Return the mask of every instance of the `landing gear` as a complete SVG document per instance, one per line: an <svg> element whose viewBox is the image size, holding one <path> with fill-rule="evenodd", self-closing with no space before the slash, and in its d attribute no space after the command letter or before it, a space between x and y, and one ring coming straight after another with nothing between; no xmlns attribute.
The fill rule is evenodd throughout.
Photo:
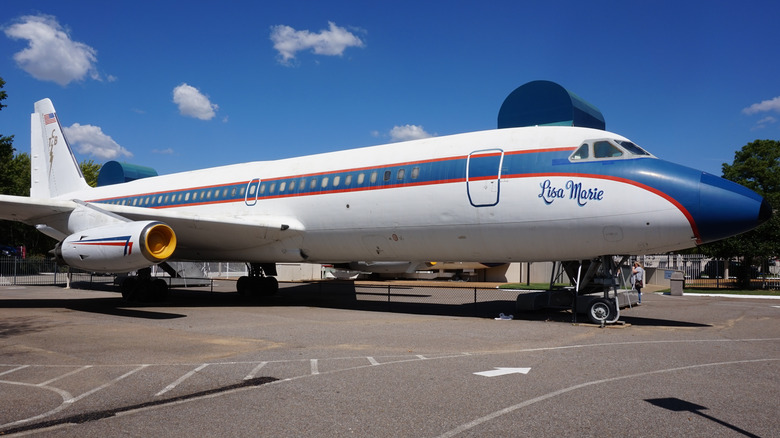
<svg viewBox="0 0 780 438"><path fill-rule="evenodd" d="M588 306L587 315L592 323L601 325L616 320L617 310L613 300L605 298L597 298L599 299L592 300Z"/></svg>
<svg viewBox="0 0 780 438"><path fill-rule="evenodd" d="M129 302L137 301L146 302L161 302L167 300L169 288L165 280L158 278L154 280L151 276L151 268L137 270L137 276L132 277L130 276L124 278L120 285L121 292L124 299Z"/></svg>
<svg viewBox="0 0 780 438"><path fill-rule="evenodd" d="M271 264L247 263L249 276L243 276L238 279L236 286L238 294L245 297L258 296L266 296L275 295L278 291L279 287L277 279L271 276L276 274L275 269L275 265Z"/></svg>

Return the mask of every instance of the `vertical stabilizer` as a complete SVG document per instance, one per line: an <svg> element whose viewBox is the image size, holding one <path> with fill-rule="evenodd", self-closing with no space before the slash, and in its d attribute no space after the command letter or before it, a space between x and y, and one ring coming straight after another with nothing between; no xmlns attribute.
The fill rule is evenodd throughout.
<svg viewBox="0 0 780 438"><path fill-rule="evenodd" d="M63 134L59 119L50 99L44 99L35 103L35 111L31 116L31 197L49 198L89 188L82 174L79 166Z"/></svg>

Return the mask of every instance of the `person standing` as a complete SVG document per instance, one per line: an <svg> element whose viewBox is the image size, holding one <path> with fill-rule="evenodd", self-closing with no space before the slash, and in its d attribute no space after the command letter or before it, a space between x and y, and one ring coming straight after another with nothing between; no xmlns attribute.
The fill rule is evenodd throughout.
<svg viewBox="0 0 780 438"><path fill-rule="evenodd" d="M641 290L643 286L644 276L644 270L639 262L635 261L633 265L631 278L632 286L638 293L638 303L642 304L641 303Z"/></svg>

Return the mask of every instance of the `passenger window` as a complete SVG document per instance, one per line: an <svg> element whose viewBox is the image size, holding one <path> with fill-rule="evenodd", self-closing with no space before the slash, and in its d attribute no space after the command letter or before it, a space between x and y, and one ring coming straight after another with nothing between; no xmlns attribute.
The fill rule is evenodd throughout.
<svg viewBox="0 0 780 438"><path fill-rule="evenodd" d="M321 183L321 187L323 188L327 188L329 180L329 177L323 177Z"/></svg>
<svg viewBox="0 0 780 438"><path fill-rule="evenodd" d="M249 195L252 196L255 194L257 186L255 185L251 185L249 191Z"/></svg>
<svg viewBox="0 0 780 438"><path fill-rule="evenodd" d="M358 185L362 185L364 183L365 179L365 175L364 173L360 173L357 178L357 183Z"/></svg>
<svg viewBox="0 0 780 438"><path fill-rule="evenodd" d="M231 197L235 197L237 190L235 187L233 189L232 187L230 194L231 192Z"/></svg>
<svg viewBox="0 0 780 438"><path fill-rule="evenodd" d="M599 141L594 144L594 157L597 158L620 157L623 153L617 147L606 141Z"/></svg>
<svg viewBox="0 0 780 438"><path fill-rule="evenodd" d="M185 201L189 201L190 197L190 192L187 192L185 195L184 199Z"/></svg>
<svg viewBox="0 0 780 438"><path fill-rule="evenodd" d="M266 185L264 184L263 183L260 187L259 192L260 194L264 194L266 190Z"/></svg>
<svg viewBox="0 0 780 438"><path fill-rule="evenodd" d="M384 172L383 180L385 181L389 181L391 178L391 171L388 170Z"/></svg>
<svg viewBox="0 0 780 438"><path fill-rule="evenodd" d="M414 167L411 172L411 179L417 179L419 175L419 171L420 171L419 167Z"/></svg>
<svg viewBox="0 0 780 438"><path fill-rule="evenodd" d="M405 175L405 169L399 169L397 172L397 180L403 180Z"/></svg>
<svg viewBox="0 0 780 438"><path fill-rule="evenodd" d="M284 192L286 188L286 182L282 182L280 185L279 191L282 192Z"/></svg>
<svg viewBox="0 0 780 438"><path fill-rule="evenodd" d="M239 191L239 195L242 196L244 196L246 189L246 188L242 186Z"/></svg>
<svg viewBox="0 0 780 438"><path fill-rule="evenodd" d="M338 176L334 176L333 181L333 186L335 187L339 186L341 177L337 175Z"/></svg>
<svg viewBox="0 0 780 438"><path fill-rule="evenodd" d="M295 180L294 180L290 182L289 187L289 188L291 192L295 190L296 182Z"/></svg>
<svg viewBox="0 0 780 438"><path fill-rule="evenodd" d="M317 179L315 178L313 178L310 183L310 189L312 190L316 189L317 185Z"/></svg>
<svg viewBox="0 0 780 438"><path fill-rule="evenodd" d="M588 159L589 157L589 146L588 144L584 144L578 148L576 152L572 155L571 159L574 160L581 160Z"/></svg>
<svg viewBox="0 0 780 438"><path fill-rule="evenodd" d="M138 202L138 200L136 197L133 201L133 204L131 205L136 206Z"/></svg>
<svg viewBox="0 0 780 438"><path fill-rule="evenodd" d="M271 184L269 188L269 193L274 193L276 188L276 183L271 183Z"/></svg>
<svg viewBox="0 0 780 438"><path fill-rule="evenodd" d="M377 182L378 175L379 174L375 171L371 173L370 178L370 183L372 183L372 184Z"/></svg>
<svg viewBox="0 0 780 438"><path fill-rule="evenodd" d="M352 175L350 174L345 177L345 185L350 186L352 182Z"/></svg>

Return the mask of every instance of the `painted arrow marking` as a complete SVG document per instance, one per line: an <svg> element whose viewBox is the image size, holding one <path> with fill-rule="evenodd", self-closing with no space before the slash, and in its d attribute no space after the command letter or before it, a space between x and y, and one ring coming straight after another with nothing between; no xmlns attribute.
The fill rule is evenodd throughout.
<svg viewBox="0 0 780 438"><path fill-rule="evenodd" d="M516 373L527 374L532 368L509 368L497 367L493 370L491 370L473 373L473 374L482 376L487 377L493 377Z"/></svg>

